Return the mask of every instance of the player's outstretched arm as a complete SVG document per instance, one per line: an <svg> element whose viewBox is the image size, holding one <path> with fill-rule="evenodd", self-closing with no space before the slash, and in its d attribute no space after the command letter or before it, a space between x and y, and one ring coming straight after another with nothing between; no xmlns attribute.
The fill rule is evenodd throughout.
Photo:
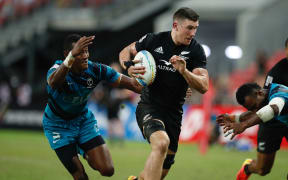
<svg viewBox="0 0 288 180"><path fill-rule="evenodd" d="M52 73L48 79L48 84L53 88L57 88L61 86L64 83L65 79L66 76L73 64L75 60L75 57L82 53L83 49L87 47L91 44L94 38L94 36L88 36L90 37L83 36L85 37L80 38L75 44L73 48L68 54L62 64Z"/></svg>
<svg viewBox="0 0 288 180"><path fill-rule="evenodd" d="M125 75L121 74L119 78L116 82L112 84L112 86L117 87L125 88L133 91L140 94L142 90L143 86L140 85L135 78L131 78Z"/></svg>
<svg viewBox="0 0 288 180"><path fill-rule="evenodd" d="M260 123L262 121L256 113L253 113L253 115L249 116L250 117L246 120L242 122L225 122L223 126L224 134L226 134L229 130L232 134L231 139L233 139L237 134L241 134L243 132L248 128Z"/></svg>
<svg viewBox="0 0 288 180"><path fill-rule="evenodd" d="M225 113L226 114L219 114L221 115L217 116L216 121L220 126L224 126L226 124L224 123L231 122L242 122L248 120L251 115L256 114L251 111L247 111L245 112L244 112L239 115L237 113L237 115Z"/></svg>

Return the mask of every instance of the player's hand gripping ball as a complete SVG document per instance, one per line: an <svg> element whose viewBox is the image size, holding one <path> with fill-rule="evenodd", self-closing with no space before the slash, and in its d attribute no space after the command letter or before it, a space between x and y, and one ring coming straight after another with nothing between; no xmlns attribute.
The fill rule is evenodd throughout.
<svg viewBox="0 0 288 180"><path fill-rule="evenodd" d="M154 81L156 76L156 64L154 58L151 53L145 50L141 50L143 51L138 52L134 58L136 60L140 60L140 62L136 64L135 63L135 67L144 66L146 71L144 74L140 74L140 76L143 78L136 78L136 79L143 87L151 85Z"/></svg>

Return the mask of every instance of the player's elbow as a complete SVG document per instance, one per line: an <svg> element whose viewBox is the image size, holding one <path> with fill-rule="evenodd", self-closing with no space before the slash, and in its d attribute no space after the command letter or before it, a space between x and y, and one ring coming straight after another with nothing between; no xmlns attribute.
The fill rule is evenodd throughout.
<svg viewBox="0 0 288 180"><path fill-rule="evenodd" d="M202 94L204 94L208 91L208 87L206 87L202 88L203 89L199 92Z"/></svg>
<svg viewBox="0 0 288 180"><path fill-rule="evenodd" d="M202 86L199 90L199 91L201 94L205 94L208 90L209 89L209 85L207 83L206 85L202 85Z"/></svg>
<svg viewBox="0 0 288 180"><path fill-rule="evenodd" d="M59 82L58 84L56 80L55 82L55 80L51 78L52 79L48 79L48 84L51 88L55 89L55 88L59 87Z"/></svg>

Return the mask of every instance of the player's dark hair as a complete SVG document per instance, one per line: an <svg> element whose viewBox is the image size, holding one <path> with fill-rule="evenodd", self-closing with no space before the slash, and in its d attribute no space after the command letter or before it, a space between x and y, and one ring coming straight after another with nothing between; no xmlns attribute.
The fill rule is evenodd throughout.
<svg viewBox="0 0 288 180"><path fill-rule="evenodd" d="M173 20L178 19L188 19L193 21L197 21L199 19L199 15L193 10L189 8L185 7L183 7L179 9L174 13L173 18Z"/></svg>
<svg viewBox="0 0 288 180"><path fill-rule="evenodd" d="M288 48L288 37L285 42L285 47Z"/></svg>
<svg viewBox="0 0 288 180"><path fill-rule="evenodd" d="M245 99L245 97L252 95L253 95L253 94L256 90L260 90L262 88L256 83L246 83L242 85L237 89L236 96L237 101L240 105L244 105Z"/></svg>
<svg viewBox="0 0 288 180"><path fill-rule="evenodd" d="M64 41L64 46L63 44L64 51L71 51L73 47L72 48L72 44L78 41L81 37L80 35L76 34L71 34L67 36Z"/></svg>

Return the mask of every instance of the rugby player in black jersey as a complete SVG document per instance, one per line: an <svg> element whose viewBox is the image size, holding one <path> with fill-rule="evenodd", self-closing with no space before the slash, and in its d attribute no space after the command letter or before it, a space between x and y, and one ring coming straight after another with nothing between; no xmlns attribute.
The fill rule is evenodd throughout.
<svg viewBox="0 0 288 180"><path fill-rule="evenodd" d="M267 175L272 169L276 153L280 148L281 143L284 136L288 141L288 127L283 123L279 121L275 120L270 121L265 123L260 123L259 126L257 142L257 158L252 160L253 159L246 159L243 164L241 169L237 172L237 180L247 180L253 172L254 173L263 176ZM281 60L275 65L272 68L268 73L265 80L264 89L268 89L271 83L284 84L282 85L288 86L288 77L287 73L288 67L288 38L285 42L285 47L286 57ZM217 117L217 122L220 123L224 121L231 121L231 116L233 119L233 116L225 114L223 114ZM251 114L249 112L242 114L236 118L241 121L245 119Z"/></svg>
<svg viewBox="0 0 288 180"><path fill-rule="evenodd" d="M150 144L151 150L144 167L144 169L139 175L138 179L143 180L157 180L164 179L174 161L175 155L177 151L183 111L182 107L186 93L188 87L193 88L203 94L208 90L209 84L209 76L206 67L206 57L203 48L194 38L199 25L199 16L196 12L189 8L184 7L179 9L174 13L172 29L171 31L156 33L149 33L142 37L139 41L131 43L120 52L119 59L122 67L128 70L128 74L132 77L139 77L136 74L145 72L144 67L136 67L132 65L139 60L132 60L137 53L142 50L147 50L152 54L155 60L157 68L156 78L152 85L143 88L140 101L136 110L136 116L138 125L144 136ZM132 180L138 178L130 176L128 179Z"/></svg>

